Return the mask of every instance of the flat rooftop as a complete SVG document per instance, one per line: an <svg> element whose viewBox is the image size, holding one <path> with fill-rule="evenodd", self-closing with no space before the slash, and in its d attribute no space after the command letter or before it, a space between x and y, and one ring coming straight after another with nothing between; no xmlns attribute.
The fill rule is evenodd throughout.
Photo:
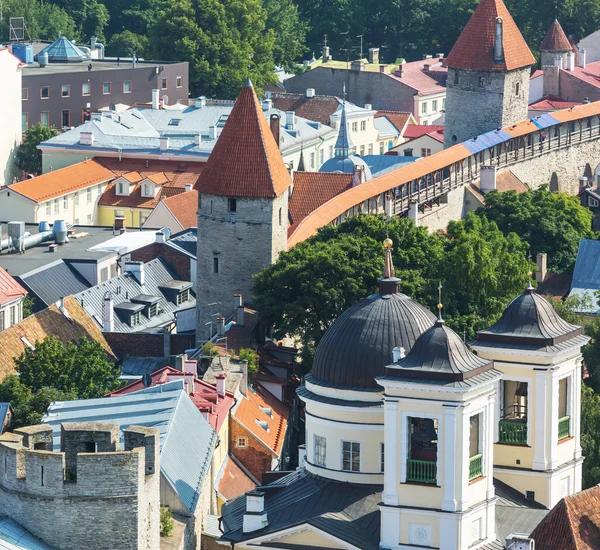
<svg viewBox="0 0 600 550"><path fill-rule="evenodd" d="M92 64L92 72L120 69L118 70L134 70L131 60L122 60L119 62L113 59L105 59L101 60L94 59L78 63L48 63L47 67L42 67L36 62L22 66L22 73L24 77L31 76L41 76L49 74L60 74L65 73L88 72L88 65ZM140 69L146 67L151 67L157 65L173 64L176 62L150 61L138 61L136 65L135 69Z"/></svg>

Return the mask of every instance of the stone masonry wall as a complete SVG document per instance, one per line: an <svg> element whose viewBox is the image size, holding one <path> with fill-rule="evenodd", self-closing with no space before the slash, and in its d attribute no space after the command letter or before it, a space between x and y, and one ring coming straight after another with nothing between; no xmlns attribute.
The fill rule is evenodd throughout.
<svg viewBox="0 0 600 550"><path fill-rule="evenodd" d="M231 454L241 462L244 466L256 479L261 480L264 472L271 471L271 465L274 455L268 451L268 449L243 427L239 423L232 419L230 433L230 442L229 446ZM238 436L247 438L247 448L238 448L237 443Z"/></svg>
<svg viewBox="0 0 600 550"><path fill-rule="evenodd" d="M528 116L529 72L527 68L509 72L475 71L449 68L446 95L445 143L447 147L467 140L480 134L513 124L519 121L526 120ZM516 94L516 83L519 83L519 95Z"/></svg>
<svg viewBox="0 0 600 550"><path fill-rule="evenodd" d="M0 499L4 512L32 533L58 550L88 549L101 550L154 550L159 547L159 486L158 455L159 435L155 429L135 428L145 431L146 446L125 451L80 453L68 461L75 461L76 482L65 476L66 453L26 448L20 441L24 437L17 432L16 442L0 441ZM146 475L145 469L148 463L146 449L152 453L151 441L154 441L156 474ZM107 424L99 424L95 434L102 435ZM43 425L35 428L42 432L52 430L51 426Z"/></svg>

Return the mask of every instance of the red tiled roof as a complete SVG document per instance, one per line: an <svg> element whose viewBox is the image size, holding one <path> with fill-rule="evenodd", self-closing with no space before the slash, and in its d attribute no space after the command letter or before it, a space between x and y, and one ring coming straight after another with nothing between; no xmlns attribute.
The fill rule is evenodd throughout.
<svg viewBox="0 0 600 550"><path fill-rule="evenodd" d="M442 142L443 138L444 126L428 125L409 125L404 132L403 137L410 140L418 138L428 134L433 134L437 132L442 132Z"/></svg>
<svg viewBox="0 0 600 550"><path fill-rule="evenodd" d="M528 187L510 170L505 170L497 175L496 180L496 190L501 193L509 191L514 191L518 194L527 191ZM485 205L484 194L480 191L479 181L468 185L474 196L482 203L480 204Z"/></svg>
<svg viewBox="0 0 600 550"><path fill-rule="evenodd" d="M94 160L87 160L11 185L7 189L18 193L38 203L99 183L105 182L114 178L114 174L109 170Z"/></svg>
<svg viewBox="0 0 600 550"><path fill-rule="evenodd" d="M274 92L271 95L274 107L282 111L294 111L297 116L313 121L316 121L326 125L330 125L330 115L334 113L340 105L340 101L334 96L316 95L310 98L303 94L298 94Z"/></svg>
<svg viewBox="0 0 600 550"><path fill-rule="evenodd" d="M292 228L314 210L329 200L342 192L352 187L352 182L353 174L322 173L316 172L294 172L294 186L291 198L289 202L290 230L293 232Z"/></svg>
<svg viewBox="0 0 600 550"><path fill-rule="evenodd" d="M218 484L217 489L218 493L227 501L231 500L243 494L256 488L256 484L238 464L234 457L228 456L225 461L223 474Z"/></svg>
<svg viewBox="0 0 600 550"><path fill-rule="evenodd" d="M481 71L502 71L518 69L534 65L536 61L517 26L502 0L481 0L446 60L448 67ZM497 16L503 19L503 47L504 63L494 63L494 48L496 20Z"/></svg>
<svg viewBox="0 0 600 550"><path fill-rule="evenodd" d="M258 383L254 391L248 391L246 396L241 398L234 412L233 418L266 446L273 451L275 455L279 456L283 445L289 413L289 407L277 399ZM260 426L257 421L267 422L267 430ZM272 409L270 417L263 409Z"/></svg>
<svg viewBox="0 0 600 550"><path fill-rule="evenodd" d="M577 102L564 100L558 97L552 96L547 97L543 98L537 102L529 105L529 110L540 111L549 111L563 109L568 108L575 105L580 105L582 102Z"/></svg>
<svg viewBox="0 0 600 550"><path fill-rule="evenodd" d="M600 61L595 61L597 62L588 63L585 68L577 66L571 71L564 69L560 70L560 78L570 78L579 80L596 88L600 88Z"/></svg>
<svg viewBox="0 0 600 550"><path fill-rule="evenodd" d="M412 113L408 112L394 111L380 110L375 113L375 118L386 117L397 129L401 134L412 116Z"/></svg>
<svg viewBox="0 0 600 550"><path fill-rule="evenodd" d="M227 417L229 411L233 406L235 402L234 394L226 391L224 398L217 395L216 387L202 380L195 378L193 392L190 397L200 412L209 414L207 419L213 428L218 433ZM182 372L170 366L167 366L152 373L152 386L159 385L189 376ZM145 387L143 381L140 379L125 386L107 395L112 397L126 394L141 390Z"/></svg>
<svg viewBox="0 0 600 550"><path fill-rule="evenodd" d="M193 227L197 227L198 193L195 189L186 193L180 193L174 196L164 198L162 201L164 205L172 214L184 230Z"/></svg>
<svg viewBox="0 0 600 550"><path fill-rule="evenodd" d="M402 64L402 77L391 74L388 76L399 81L415 90L419 96L423 96L446 92L445 84L447 77L447 67L442 65L442 59L426 59ZM429 70L424 69L426 65L430 66Z"/></svg>
<svg viewBox="0 0 600 550"><path fill-rule="evenodd" d="M551 26L540 47L540 50L544 51L568 51L572 50L572 46L558 20L555 20Z"/></svg>
<svg viewBox="0 0 600 550"><path fill-rule="evenodd" d="M196 185L196 189L201 193L239 197L272 197L279 196L291 186L291 179L252 85L248 82L239 95L225 125Z"/></svg>
<svg viewBox="0 0 600 550"><path fill-rule="evenodd" d="M597 485L589 489L561 499L538 525L530 535L535 541L535 550L598 550L600 546L600 486Z"/></svg>
<svg viewBox="0 0 600 550"><path fill-rule="evenodd" d="M5 304L18 298L27 295L27 291L7 272L4 268L0 267L0 304Z"/></svg>

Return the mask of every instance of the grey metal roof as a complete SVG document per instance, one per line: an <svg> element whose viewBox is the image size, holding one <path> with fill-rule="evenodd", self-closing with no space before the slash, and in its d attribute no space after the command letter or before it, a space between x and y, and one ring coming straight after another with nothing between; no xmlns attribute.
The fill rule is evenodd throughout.
<svg viewBox="0 0 600 550"><path fill-rule="evenodd" d="M495 369L489 369L462 380L454 380L456 381L447 380L411 378L393 374L376 378L379 381L391 381L449 388L459 388L467 389L493 382L497 382L501 376L501 372ZM390 368L388 372L393 371Z"/></svg>
<svg viewBox="0 0 600 550"><path fill-rule="evenodd" d="M524 345L553 346L569 340L582 334L582 328L571 324L560 318L549 302L541 296L536 293L530 285L521 295L514 299L504 311L502 317L491 328L477 332L476 346L481 341L508 343L516 343Z"/></svg>
<svg viewBox="0 0 600 550"><path fill-rule="evenodd" d="M371 401L347 400L324 396L316 394L307 389L306 386L299 386L296 391L296 392L300 398L337 406L342 407L376 408L383 408L383 403L380 401L375 402Z"/></svg>
<svg viewBox="0 0 600 550"><path fill-rule="evenodd" d="M58 301L60 298L78 293L90 287L89 283L71 267L61 259L60 259L18 276L20 281L29 291L35 295L47 306Z"/></svg>
<svg viewBox="0 0 600 550"><path fill-rule="evenodd" d="M246 496L243 495L226 504L222 510L224 534L222 540L237 542L270 533L274 533L293 526L307 523L359 548L367 550L375 550L379 549L380 527L380 516L379 505L383 487L379 485L363 485L333 481L315 476L303 469L292 473L269 485L257 488L265 493L265 508L269 522L267 527L259 531L244 534L242 530L243 516L246 505Z"/></svg>
<svg viewBox="0 0 600 550"><path fill-rule="evenodd" d="M596 314L600 313L600 298L597 293L600 289L600 241L581 239L571 285L570 296L586 297L590 302L580 309L580 313Z"/></svg>
<svg viewBox="0 0 600 550"><path fill-rule="evenodd" d="M52 548L32 535L17 523L13 520L5 516L0 513L0 550L52 550Z"/></svg>
<svg viewBox="0 0 600 550"><path fill-rule="evenodd" d="M166 326L175 320L175 312L195 305L195 299L192 293L187 301L179 305L170 299L161 289L172 287L176 289L182 286L177 274L163 258L159 257L144 264L144 285L140 285L134 276L129 272L112 278L77 294L75 296L89 315L101 326L103 325L104 299L106 292L112 296L115 308L124 308L126 303L130 303L132 298L142 294L160 297L158 304L158 315L150 319L142 315L142 323L131 327L125 319L115 313L114 320L114 332L139 332L153 330ZM185 282L185 286L191 286L191 283Z"/></svg>
<svg viewBox="0 0 600 550"><path fill-rule="evenodd" d="M189 256L190 258L195 260L197 256L197 228L191 228L183 231L172 236L165 244L170 247Z"/></svg>
<svg viewBox="0 0 600 550"><path fill-rule="evenodd" d="M470 343L478 348L501 349L508 349L541 352L554 354L555 353L561 353L575 347L581 347L585 345L589 342L590 338L584 335L580 335L569 340L552 346L536 345L524 345L517 343L491 342L477 340Z"/></svg>
<svg viewBox="0 0 600 550"><path fill-rule="evenodd" d="M184 389L184 381L179 380L174 382L150 387L140 391L116 397L58 402L52 403L42 421L52 426L54 433L54 448L60 448L60 425L64 422L83 422L87 421L112 422L119 424L122 430L131 425L159 428L161 450L160 459L162 476L172 486L187 509L193 514L199 498L204 478L208 474L217 438L216 433L194 404Z"/></svg>
<svg viewBox="0 0 600 550"><path fill-rule="evenodd" d="M397 362L388 366L386 370L388 378L392 377L405 378L415 380L424 380L444 382L460 382L493 369L493 362L480 358L471 352L456 333L451 329L440 319L419 337L406 356Z"/></svg>
<svg viewBox="0 0 600 550"><path fill-rule="evenodd" d="M362 158L369 168L373 177L377 177L393 171L413 162L420 160L421 157L413 157L397 155L380 155L363 155Z"/></svg>
<svg viewBox="0 0 600 550"><path fill-rule="evenodd" d="M311 373L312 377L318 381L337 387L351 387L357 389L382 389L375 383L375 378L384 374L384 367L392 362L392 351L394 347L404 347L406 352L410 350L419 336L431 327L436 318L430 311L403 294L377 294L372 295L345 311L331 326L318 344Z"/></svg>
<svg viewBox="0 0 600 550"><path fill-rule="evenodd" d="M398 137L400 134L399 130L396 127L385 115L380 117L374 118L374 125L378 132L380 138L391 138Z"/></svg>
<svg viewBox="0 0 600 550"><path fill-rule="evenodd" d="M125 357L120 364L121 371L123 375L136 376L142 376L145 374L151 374L157 370L172 363L171 358L137 357Z"/></svg>

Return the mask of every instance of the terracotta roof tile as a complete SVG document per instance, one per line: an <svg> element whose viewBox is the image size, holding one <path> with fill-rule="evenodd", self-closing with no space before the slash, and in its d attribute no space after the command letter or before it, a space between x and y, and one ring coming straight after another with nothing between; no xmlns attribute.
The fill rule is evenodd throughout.
<svg viewBox="0 0 600 550"><path fill-rule="evenodd" d="M27 295L27 291L7 272L4 268L0 267L0 304L5 304L18 298Z"/></svg>
<svg viewBox="0 0 600 550"><path fill-rule="evenodd" d="M291 179L252 85L248 83L241 91L215 146L206 164L196 185L196 189L201 193L239 197L272 197L279 196L291 186Z"/></svg>
<svg viewBox="0 0 600 550"><path fill-rule="evenodd" d="M414 61L402 64L402 77L391 74L387 76L399 81L415 90L418 95L423 96L446 92L445 84L447 79L447 67L442 65L442 60L437 58ZM424 69L426 65L430 66L429 70Z"/></svg>
<svg viewBox="0 0 600 550"><path fill-rule="evenodd" d="M558 20L555 20L551 26L540 47L540 50L545 51L572 51L572 46Z"/></svg>
<svg viewBox="0 0 600 550"><path fill-rule="evenodd" d="M546 517L542 520L531 534L531 538L535 540L535 550L597 550L600 546L600 486L597 485L589 489L564 498L556 504Z"/></svg>
<svg viewBox="0 0 600 550"><path fill-rule="evenodd" d="M517 26L502 0L481 0L446 60L448 67L480 71L502 71L518 69L534 65L536 61ZM501 17L503 22L503 45L504 63L494 63L494 52L496 17Z"/></svg>
<svg viewBox="0 0 600 550"><path fill-rule="evenodd" d="M582 104L581 102L575 101L570 101L564 100L558 97L552 96L547 97L543 98L537 102L529 105L528 109L535 111L550 111L569 108L569 107Z"/></svg>
<svg viewBox="0 0 600 550"><path fill-rule="evenodd" d="M287 421L290 411L288 406L281 402L257 383L255 390L247 392L247 396L241 398L238 405L234 411L234 419L244 427L278 456L281 452L287 427ZM267 422L267 429L262 428L258 421ZM271 409L270 417L263 409Z"/></svg>
<svg viewBox="0 0 600 550"><path fill-rule="evenodd" d="M503 193L509 191L514 191L519 194L529 190L528 186L521 181L511 170L505 170L505 171L498 173L496 179L496 188L498 192ZM468 185L469 187L477 199L483 204L485 203L484 199L484 195L481 191L479 185L480 181Z"/></svg>
<svg viewBox="0 0 600 550"><path fill-rule="evenodd" d="M62 313L56 305L52 305L48 308L26 318L19 323L5 330L0 333L0 381L10 375L15 374L15 358L19 357L28 346L26 341L34 345L49 335L53 335L63 342L75 341L83 337L99 342L110 356L114 357L112 351L103 334L97 324L84 310L76 299L70 296L64 299L65 309L71 320Z"/></svg>
<svg viewBox="0 0 600 550"><path fill-rule="evenodd" d="M24 196L35 202L42 202L99 183L108 181L114 178L114 174L109 170L94 160L86 160L52 172L11 185L8 189Z"/></svg>
<svg viewBox="0 0 600 550"><path fill-rule="evenodd" d="M313 121L316 121L326 125L331 125L330 120L330 115L336 111L340 104L340 100L334 96L316 95L310 98L303 94L281 93L275 92L271 94L274 107L282 111L294 111L297 116Z"/></svg>
<svg viewBox="0 0 600 550"><path fill-rule="evenodd" d="M217 491L224 499L228 501L256 488L256 484L238 464L234 457L228 456L225 463L223 473L217 487Z"/></svg>
<svg viewBox="0 0 600 550"><path fill-rule="evenodd" d="M441 140L443 143L444 137L444 126L428 125L418 125L409 125L403 135L403 137L410 140L415 139L421 137L425 135L431 135L436 139ZM441 133L441 139L438 137Z"/></svg>
<svg viewBox="0 0 600 550"><path fill-rule="evenodd" d="M195 189L191 191L182 193L169 197L163 199L162 202L176 219L183 229L197 227L198 193Z"/></svg>
<svg viewBox="0 0 600 550"><path fill-rule="evenodd" d="M412 117L412 113L408 112L394 111L380 110L375 113L375 118L385 117L397 128L400 133L402 133Z"/></svg>

